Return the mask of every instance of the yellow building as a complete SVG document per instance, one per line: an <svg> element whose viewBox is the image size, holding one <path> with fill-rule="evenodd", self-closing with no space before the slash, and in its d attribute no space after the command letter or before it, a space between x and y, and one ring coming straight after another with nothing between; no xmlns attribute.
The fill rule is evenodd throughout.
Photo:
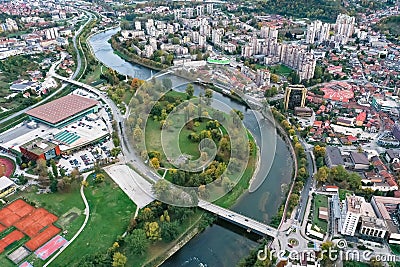
<svg viewBox="0 0 400 267"><path fill-rule="evenodd" d="M3 198L12 193L16 191L17 187L17 185L11 180L5 176L4 176L0 178L0 198Z"/></svg>

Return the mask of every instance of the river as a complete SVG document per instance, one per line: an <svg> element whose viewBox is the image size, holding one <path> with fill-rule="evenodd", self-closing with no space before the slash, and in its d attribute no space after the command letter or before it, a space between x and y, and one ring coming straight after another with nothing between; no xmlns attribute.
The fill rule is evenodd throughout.
<svg viewBox="0 0 400 267"><path fill-rule="evenodd" d="M254 136L258 144L263 144L260 162L260 168L257 176L265 180L255 192L243 194L232 209L237 212L260 221L268 222L276 213L285 196L285 192L291 179L293 164L289 150L283 140L277 135L274 126L269 122L262 119L260 127L253 112L242 105L221 94L214 92L213 97L233 108L242 111L244 115L244 123ZM190 241L161 266L167 267L224 266L231 267L236 265L240 259L248 254L249 250L257 246L256 237L248 234L242 229L224 222L219 221L210 227ZM145 67L127 62L114 53L112 48L108 41L119 29L113 29L93 36L88 40L98 60L122 74L145 79L150 77L154 72ZM172 77L173 85L182 83L182 78ZM200 87L195 87L196 95L201 91ZM184 87L178 89L184 90Z"/></svg>

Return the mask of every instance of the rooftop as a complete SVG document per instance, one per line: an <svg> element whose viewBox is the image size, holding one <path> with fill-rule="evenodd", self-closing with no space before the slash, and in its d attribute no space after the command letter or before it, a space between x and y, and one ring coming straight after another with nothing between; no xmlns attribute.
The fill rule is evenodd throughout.
<svg viewBox="0 0 400 267"><path fill-rule="evenodd" d="M14 182L5 176L1 176L3 177L0 177L0 190L2 190L8 188L10 186L15 185Z"/></svg>
<svg viewBox="0 0 400 267"><path fill-rule="evenodd" d="M50 123L55 124L60 122L68 118L97 105L99 101L92 99L76 95L68 95L63 97L40 106L30 110L25 113L31 116Z"/></svg>
<svg viewBox="0 0 400 267"><path fill-rule="evenodd" d="M350 155L352 159L355 164L360 164L369 165L369 161L366 155L364 153L352 152L354 151L350 152Z"/></svg>
<svg viewBox="0 0 400 267"><path fill-rule="evenodd" d="M330 160L331 165L344 165L344 162L340 152L339 148L331 146L327 146L326 149L326 155Z"/></svg>
<svg viewBox="0 0 400 267"><path fill-rule="evenodd" d="M42 138L38 137L20 146L20 148L26 149L27 150L35 154L36 155L40 155L55 148L57 146L56 145Z"/></svg>

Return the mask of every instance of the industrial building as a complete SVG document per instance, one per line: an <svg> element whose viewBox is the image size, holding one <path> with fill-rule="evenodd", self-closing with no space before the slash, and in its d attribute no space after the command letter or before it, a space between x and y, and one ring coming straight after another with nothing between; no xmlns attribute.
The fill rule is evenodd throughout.
<svg viewBox="0 0 400 267"><path fill-rule="evenodd" d="M60 128L80 119L85 116L91 113L97 113L98 111L99 102L93 99L84 97L77 95L68 95L63 97L40 106L32 109L26 112L32 120L51 126L51 127Z"/></svg>

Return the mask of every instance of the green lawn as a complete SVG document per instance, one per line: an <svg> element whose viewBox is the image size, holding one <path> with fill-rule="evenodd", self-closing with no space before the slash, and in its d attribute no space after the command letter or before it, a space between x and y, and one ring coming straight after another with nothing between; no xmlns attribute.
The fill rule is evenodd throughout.
<svg viewBox="0 0 400 267"><path fill-rule="evenodd" d="M118 236L124 233L128 225L130 219L132 215L136 210L136 206L122 190L108 177L103 184L91 186L85 189L85 193L88 200L91 212L89 221L85 229L77 239L67 248L65 252L61 254L53 264L55 266L76 266L80 259L86 255L94 254L99 251L105 251L111 246Z"/></svg>
<svg viewBox="0 0 400 267"><path fill-rule="evenodd" d="M136 206L110 178L106 176L106 180L101 184L93 184L85 189L85 194L88 200L90 207L90 218L85 229L80 235L56 260L52 265L55 266L77 266L81 258L86 255L93 254L99 251L104 251L111 246L118 236L123 234L136 207ZM68 214L72 211L81 213L66 226L62 228L69 231L65 238L69 241L82 225L85 217L83 213L84 207L78 188L76 188L69 193L61 193L37 195L35 191L29 192L25 192L17 194L12 198L23 197L28 201L46 209L60 217L64 214ZM9 251L0 255L0 266L15 266L5 256ZM34 253L26 259L34 262L34 267L42 266L45 262L37 258ZM59 227L66 222L59 219L55 224Z"/></svg>
<svg viewBox="0 0 400 267"><path fill-rule="evenodd" d="M293 70L285 65L279 64L280 65L270 66L269 69L271 72L272 73L284 76L288 76Z"/></svg>
<svg viewBox="0 0 400 267"><path fill-rule="evenodd" d="M82 78L82 82L87 84L91 84L100 80L101 70L103 65L101 64L97 64L99 65L95 66L95 69L87 74L83 80Z"/></svg>
<svg viewBox="0 0 400 267"><path fill-rule="evenodd" d="M313 225L315 225L319 227L323 233L326 233L328 225L327 221L319 219L318 216L318 212L320 207L328 207L328 197L325 195L318 195L318 194L314 196L313 216Z"/></svg>

